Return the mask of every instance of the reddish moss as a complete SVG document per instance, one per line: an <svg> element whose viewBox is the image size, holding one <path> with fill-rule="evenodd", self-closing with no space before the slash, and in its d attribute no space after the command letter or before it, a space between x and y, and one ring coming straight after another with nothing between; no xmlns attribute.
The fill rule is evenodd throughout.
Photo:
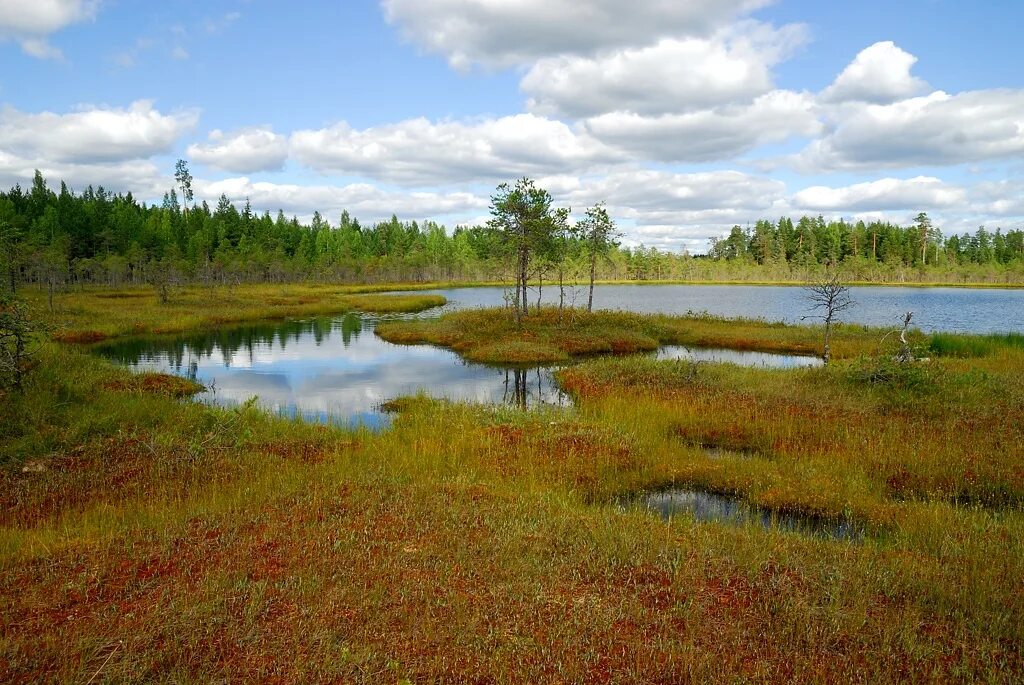
<svg viewBox="0 0 1024 685"><path fill-rule="evenodd" d="M93 330L73 330L71 331L62 331L54 333L52 337L54 341L72 344L91 344L105 340L110 336L105 333Z"/></svg>
<svg viewBox="0 0 1024 685"><path fill-rule="evenodd" d="M152 372L144 372L104 383L104 389L122 392L140 392L178 398L191 396L205 390L204 386L193 381L175 375Z"/></svg>

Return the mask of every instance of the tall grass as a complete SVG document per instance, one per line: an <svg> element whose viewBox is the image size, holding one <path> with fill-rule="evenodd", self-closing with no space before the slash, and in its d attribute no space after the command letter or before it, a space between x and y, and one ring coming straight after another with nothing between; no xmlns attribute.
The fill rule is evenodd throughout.
<svg viewBox="0 0 1024 685"><path fill-rule="evenodd" d="M1024 349L1024 334L1016 333L998 333L979 335L975 335L948 333L935 333L930 336L928 348L931 353L939 356L956 357L980 357L989 356L1006 349Z"/></svg>

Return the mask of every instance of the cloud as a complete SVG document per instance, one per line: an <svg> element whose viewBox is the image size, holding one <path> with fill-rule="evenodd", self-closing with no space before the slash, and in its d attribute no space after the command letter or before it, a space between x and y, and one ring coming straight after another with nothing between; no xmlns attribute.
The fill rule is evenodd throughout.
<svg viewBox="0 0 1024 685"><path fill-rule="evenodd" d="M473 64L504 66L528 63L539 58L567 54L592 54L605 49L647 45L668 37L707 35L738 17L769 4L772 0L689 0L685 1L641 0L625 3L618 0L519 0L515 2L500 0L381 0L386 19L399 26L407 37L431 52L444 55L453 67L466 68Z"/></svg>
<svg viewBox="0 0 1024 685"><path fill-rule="evenodd" d="M190 145L187 150L189 157L197 162L231 172L244 174L260 171L281 170L288 155L288 143L285 137L277 134L268 128L249 128L229 133L214 129L208 136L208 143Z"/></svg>
<svg viewBox="0 0 1024 685"><path fill-rule="evenodd" d="M7 0L0 4L0 40L12 39L18 42L25 53L38 58L61 59L62 55L60 50L51 46L46 40L48 36L72 24L92 19L95 15L99 4L98 0Z"/></svg>
<svg viewBox="0 0 1024 685"><path fill-rule="evenodd" d="M31 183L35 170L39 170L51 185L57 187L62 180L72 189L80 192L88 186L102 187L113 192L131 192L141 199L159 198L166 190L172 187L173 181L162 174L155 164L147 160L131 160L112 163L60 163L34 157L23 157L0 149L0 187L11 187L16 184L26 187Z"/></svg>
<svg viewBox="0 0 1024 685"><path fill-rule="evenodd" d="M733 225L751 223L765 216L777 214L776 208L785 200L785 185L779 181L732 170L692 173L681 173L639 169L617 170L605 176L585 179L569 177L543 178L538 181L541 186L549 189L560 204L573 206L574 216L580 217L587 206L603 201L624 232L626 244L635 245L642 243L668 249L705 249L707 237L725 232Z"/></svg>
<svg viewBox="0 0 1024 685"><path fill-rule="evenodd" d="M938 91L926 96L907 99L885 105L851 105L839 107L830 113L829 129L825 136L811 143L796 162L807 169L867 169L947 165L1015 157L1024 154L1024 90L999 89L967 92L953 95Z"/></svg>
<svg viewBox="0 0 1024 685"><path fill-rule="evenodd" d="M50 112L25 113L10 107L0 110L0 151L12 155L43 160L50 163L95 164L142 158L170 151L181 134L194 127L199 113L191 109L165 115L154 109L150 101L138 100L125 109L107 109L91 106L64 115Z"/></svg>
<svg viewBox="0 0 1024 685"><path fill-rule="evenodd" d="M488 207L490 199L463 192L440 193L387 191L368 184L353 184L344 186L280 184L252 181L247 176L211 182L200 180L195 181L196 196L214 202L223 194L237 203L249 199L255 209L274 211L280 208L287 213L308 217L318 210L326 217L334 217L346 209L354 216L367 221L384 219L394 214L404 217L434 218L477 212Z"/></svg>
<svg viewBox="0 0 1024 685"><path fill-rule="evenodd" d="M460 182L474 183L566 172L578 173L583 169L621 162L622 157L585 133L559 122L529 114L467 122L453 121L431 122L422 118L357 131L344 122L325 129L296 131L291 137L291 153L303 163L320 172L365 176L412 185L431 186Z"/></svg>
<svg viewBox="0 0 1024 685"><path fill-rule="evenodd" d="M1024 218L1024 179L1016 178L997 181L981 182L971 189L971 198L974 211L981 216L996 217L1015 217L1019 219Z"/></svg>
<svg viewBox="0 0 1024 685"><path fill-rule="evenodd" d="M908 179L887 178L835 188L822 186L813 186L798 192L792 198L792 206L811 211L850 212L871 212L891 210L929 210L936 208L964 206L968 193L962 188L950 185L937 178L920 176Z"/></svg>
<svg viewBox="0 0 1024 685"><path fill-rule="evenodd" d="M781 182L732 170L694 173L676 173L652 170L635 169L618 171L599 178L577 181L572 188L563 189L563 193L572 204L580 207L602 201L619 207L632 218L651 219L656 222L664 221L665 213L698 211L718 209L760 210L768 208L783 195L785 185Z"/></svg>
<svg viewBox="0 0 1024 685"><path fill-rule="evenodd" d="M215 18L207 18L203 23L203 27L208 34L215 35L221 33L241 18L242 14L236 10Z"/></svg>
<svg viewBox="0 0 1024 685"><path fill-rule="evenodd" d="M131 47L112 55L111 60L118 66L125 69L135 67L138 63L140 55L154 46L154 40L142 37L136 40Z"/></svg>
<svg viewBox="0 0 1024 685"><path fill-rule="evenodd" d="M683 112L750 100L771 90L773 86L771 67L785 58L805 40L806 32L801 25L790 25L779 29L763 24L745 22L740 25L717 33L711 37L665 38L649 46L607 52L598 57L562 56L542 59L532 66L521 81L521 89L530 96L528 107L534 112L579 117L622 110L646 115Z"/></svg>
<svg viewBox="0 0 1024 685"><path fill-rule="evenodd" d="M814 100L809 94L778 90L758 97L749 105L732 105L680 114L670 114L652 117L623 112L610 113L586 120L585 129L596 139L640 158L669 162L702 162L732 158L763 144L782 141L793 136L812 136L821 131Z"/></svg>
<svg viewBox="0 0 1024 685"><path fill-rule="evenodd" d="M927 90L927 83L911 74L911 68L917 61L917 57L903 50L890 41L876 43L862 50L851 63L821 95L822 102L837 102L858 101L883 104L921 94Z"/></svg>

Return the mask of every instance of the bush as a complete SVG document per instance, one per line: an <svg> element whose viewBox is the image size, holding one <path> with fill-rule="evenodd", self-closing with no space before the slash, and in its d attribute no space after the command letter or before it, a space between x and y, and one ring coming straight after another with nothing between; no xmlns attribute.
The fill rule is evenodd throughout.
<svg viewBox="0 0 1024 685"><path fill-rule="evenodd" d="M856 383L877 386L881 386L914 391L929 388L934 382L927 366L920 362L902 363L889 357L871 358L862 357L850 367L851 379Z"/></svg>

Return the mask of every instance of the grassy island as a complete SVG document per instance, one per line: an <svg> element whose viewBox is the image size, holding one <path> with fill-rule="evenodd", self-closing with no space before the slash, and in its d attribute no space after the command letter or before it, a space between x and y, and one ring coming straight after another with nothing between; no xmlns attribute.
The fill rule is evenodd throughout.
<svg viewBox="0 0 1024 685"><path fill-rule="evenodd" d="M663 345L681 345L809 355L819 353L821 348L821 330L811 326L799 326L755 320L729 319L703 314L684 316L648 315L616 311L595 311L543 307L518 322L510 310L498 308L455 311L436 318L413 321L388 322L377 327L377 334L389 342L404 344L432 344L452 348L470 361L501 364L562 362L578 356L605 354L619 355L654 350ZM850 357L878 350L883 331L862 326L842 325L835 353L839 357Z"/></svg>

